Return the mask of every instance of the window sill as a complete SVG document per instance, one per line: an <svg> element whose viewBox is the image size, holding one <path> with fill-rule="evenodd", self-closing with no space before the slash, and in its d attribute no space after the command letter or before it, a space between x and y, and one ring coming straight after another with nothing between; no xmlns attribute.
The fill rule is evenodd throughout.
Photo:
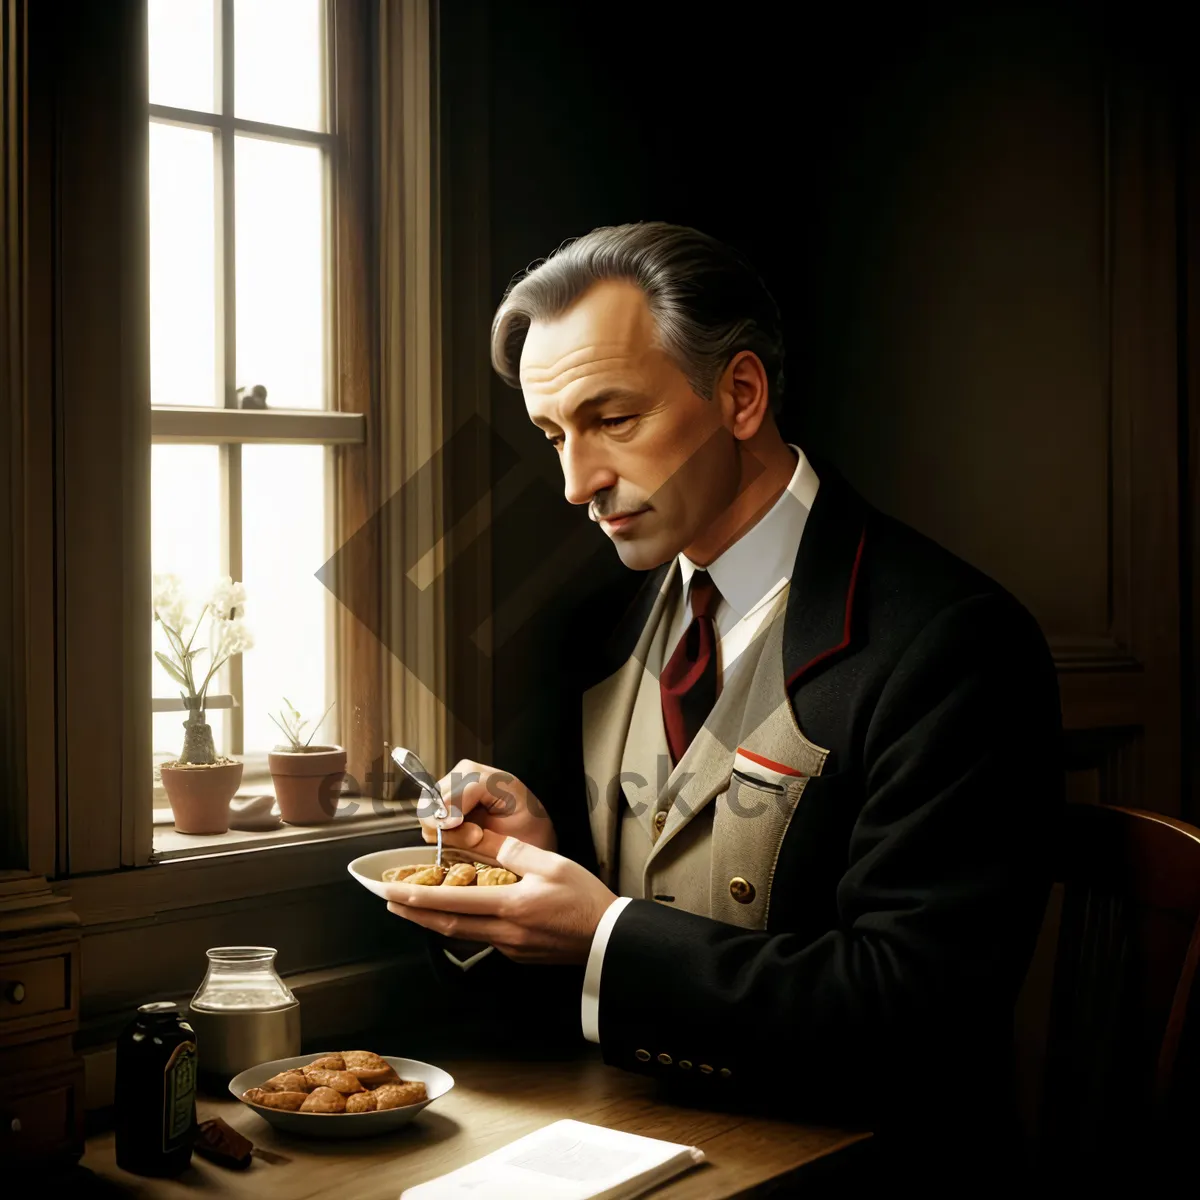
<svg viewBox="0 0 1200 1200"><path fill-rule="evenodd" d="M207 835L181 833L174 829L171 810L154 810L153 862L159 863L199 856L207 857L241 853L285 845L342 840L384 831L417 830L418 823L411 803L392 803L360 799L341 803L335 819L323 825L303 826L282 825L270 830L230 830L226 833Z"/></svg>
<svg viewBox="0 0 1200 1200"><path fill-rule="evenodd" d="M263 833L222 834L209 837L178 834L164 828L164 832L182 843L157 855L150 865L118 871L62 878L52 885L55 892L68 895L85 931L146 921L161 922L185 911L240 904L276 894L337 884L354 885L346 865L361 854L420 843L419 824L411 803L406 807L398 804L393 814L338 819L324 826L284 828Z"/></svg>

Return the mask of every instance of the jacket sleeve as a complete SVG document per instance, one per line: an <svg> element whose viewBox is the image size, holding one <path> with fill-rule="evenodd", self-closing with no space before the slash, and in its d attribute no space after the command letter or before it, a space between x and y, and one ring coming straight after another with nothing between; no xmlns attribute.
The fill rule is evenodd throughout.
<svg viewBox="0 0 1200 1200"><path fill-rule="evenodd" d="M848 844L827 847L847 862L837 889L838 925L807 945L794 933L749 931L645 901L632 901L615 924L604 961L600 990L600 1035L605 1061L711 1093L780 1092L816 1116L875 1118L976 1069L978 1055L1010 1048L1013 1008L1039 931L1049 887L1050 853L1063 801L1060 708L1053 662L1034 619L1010 597L999 593L966 599L940 612L907 647L879 692L861 740L862 805Z"/></svg>

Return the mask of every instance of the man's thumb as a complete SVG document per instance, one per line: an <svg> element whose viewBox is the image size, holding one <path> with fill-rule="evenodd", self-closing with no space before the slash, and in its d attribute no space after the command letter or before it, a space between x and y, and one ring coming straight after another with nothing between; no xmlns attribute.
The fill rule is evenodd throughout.
<svg viewBox="0 0 1200 1200"><path fill-rule="evenodd" d="M545 873L552 863L558 856L541 848L509 836L504 838L495 855L496 861L503 867L522 877L530 874Z"/></svg>

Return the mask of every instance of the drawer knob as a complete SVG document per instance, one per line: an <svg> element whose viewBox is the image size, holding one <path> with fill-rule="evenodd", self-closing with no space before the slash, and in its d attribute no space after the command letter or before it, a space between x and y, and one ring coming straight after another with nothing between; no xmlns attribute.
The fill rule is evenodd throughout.
<svg viewBox="0 0 1200 1200"><path fill-rule="evenodd" d="M14 1116L11 1121L10 1127L12 1133L17 1134L22 1131L22 1127L20 1119Z"/></svg>
<svg viewBox="0 0 1200 1200"><path fill-rule="evenodd" d="M18 980L7 985L5 989L5 997L10 1004L20 1004L26 999L26 989L23 983Z"/></svg>

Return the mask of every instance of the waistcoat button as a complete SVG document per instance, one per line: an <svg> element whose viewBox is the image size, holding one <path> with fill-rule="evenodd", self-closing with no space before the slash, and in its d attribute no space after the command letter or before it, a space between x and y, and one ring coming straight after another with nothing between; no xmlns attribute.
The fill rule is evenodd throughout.
<svg viewBox="0 0 1200 1200"><path fill-rule="evenodd" d="M755 898L756 892L754 886L743 877L734 877L730 882L729 887L730 893L734 900L743 904L751 904Z"/></svg>

